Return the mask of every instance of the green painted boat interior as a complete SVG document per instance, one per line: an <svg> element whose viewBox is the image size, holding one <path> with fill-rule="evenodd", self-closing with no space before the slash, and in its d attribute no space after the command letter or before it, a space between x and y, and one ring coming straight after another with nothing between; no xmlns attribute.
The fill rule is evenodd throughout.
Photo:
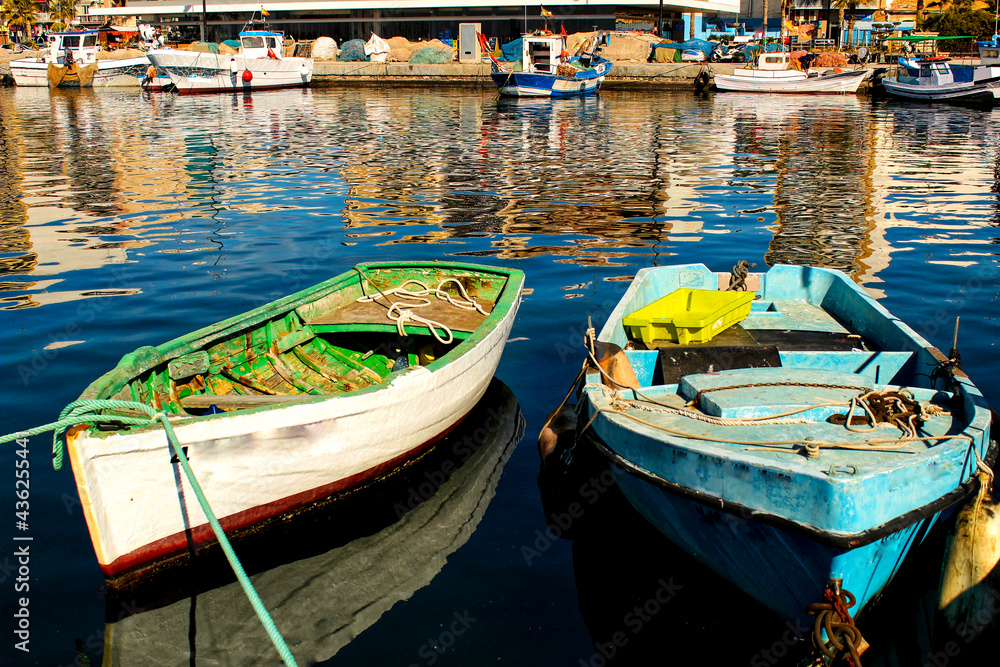
<svg viewBox="0 0 1000 667"><path fill-rule="evenodd" d="M453 263L364 264L347 273L303 291L156 347L145 347L125 356L116 368L92 384L80 398L105 398L142 402L170 414L193 417L251 409L265 409L294 402L379 388L394 373L415 366L439 367L471 347L501 320L517 300L523 275L520 271ZM404 337L398 334L396 321L389 317L391 303L430 302L412 313L446 326L433 335L426 324L406 322ZM413 291L425 288L441 290L455 301L466 304L465 295L478 303L482 311L455 306L447 299L432 295L413 297L391 291L398 288Z"/></svg>

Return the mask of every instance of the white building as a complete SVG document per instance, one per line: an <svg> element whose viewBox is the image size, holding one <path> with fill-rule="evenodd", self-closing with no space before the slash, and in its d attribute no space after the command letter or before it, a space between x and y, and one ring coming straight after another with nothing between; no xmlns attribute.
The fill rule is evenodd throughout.
<svg viewBox="0 0 1000 667"><path fill-rule="evenodd" d="M254 11L267 10L269 22L300 40L330 35L340 43L349 39L369 37L370 31L388 37L399 35L411 39L456 37L459 23L481 23L483 34L505 41L545 25L540 13L542 6L554 16L548 19L549 28L558 31L563 26L569 33L592 30L596 27L611 30L651 30L658 22L662 13L665 36L680 40L690 37L690 24L694 21L696 37L705 37L706 17L738 15L741 0L676 0L619 5L587 0L560 0L556 3L525 5L522 1L495 0L268 0L263 3L229 0L129 0L126 7L89 7L87 19L96 20L136 17L165 29L170 28L198 38L204 10L206 39L213 41L232 38Z"/></svg>

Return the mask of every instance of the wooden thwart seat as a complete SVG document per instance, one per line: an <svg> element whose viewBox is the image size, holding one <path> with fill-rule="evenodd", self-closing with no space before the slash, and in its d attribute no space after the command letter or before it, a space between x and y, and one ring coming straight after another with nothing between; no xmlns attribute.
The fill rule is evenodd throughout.
<svg viewBox="0 0 1000 667"><path fill-rule="evenodd" d="M390 305L401 300L390 297L391 301L384 298L369 302L353 302L342 306L313 318L305 323L311 327L326 326L375 325L388 325L395 328L395 320L387 316ZM431 304L411 309L419 317L441 323L453 331L470 333L476 330L487 317L475 310L456 307L443 300L430 297ZM488 313L492 311L495 302L478 301L479 305ZM405 326L426 328L416 323L410 322Z"/></svg>

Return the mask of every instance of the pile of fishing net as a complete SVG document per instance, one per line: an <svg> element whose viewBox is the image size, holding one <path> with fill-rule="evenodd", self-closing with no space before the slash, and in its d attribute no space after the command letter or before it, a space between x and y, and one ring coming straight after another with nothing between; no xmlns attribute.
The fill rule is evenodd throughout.
<svg viewBox="0 0 1000 667"><path fill-rule="evenodd" d="M603 58L614 61L648 62L653 43L661 43L661 39L654 35L642 33L621 34L615 33L610 35L610 43L602 48L600 54Z"/></svg>
<svg viewBox="0 0 1000 667"><path fill-rule="evenodd" d="M119 60L144 57L145 53L138 49L130 49L117 49L113 51L99 51L96 56L98 60Z"/></svg>
<svg viewBox="0 0 1000 667"><path fill-rule="evenodd" d="M435 39L427 41L412 42L402 37L397 36L387 40L391 50L388 55L389 62L436 63L446 63L454 60L455 50L445 44L441 40Z"/></svg>
<svg viewBox="0 0 1000 667"><path fill-rule="evenodd" d="M807 50L797 50L793 51L789 54L792 66L795 67L797 63L799 63L800 59L809 54Z"/></svg>
<svg viewBox="0 0 1000 667"><path fill-rule="evenodd" d="M219 54L219 46L217 43L207 42L194 42L184 47L178 47L179 50L184 50L192 52Z"/></svg>
<svg viewBox="0 0 1000 667"><path fill-rule="evenodd" d="M408 62L412 63L427 64L439 64L452 62L454 58L454 51L449 49L439 49L429 46L421 49L413 54L410 58Z"/></svg>
<svg viewBox="0 0 1000 667"><path fill-rule="evenodd" d="M354 39L344 43L341 49L337 60L343 62L368 62L369 58L365 53L365 42L359 39Z"/></svg>
<svg viewBox="0 0 1000 667"><path fill-rule="evenodd" d="M846 55L842 53L832 52L826 52L818 55L812 63L812 67L844 67L848 64Z"/></svg>
<svg viewBox="0 0 1000 667"><path fill-rule="evenodd" d="M311 55L314 59L325 60L336 60L338 53L337 45L336 41L329 37L318 37L312 44Z"/></svg>

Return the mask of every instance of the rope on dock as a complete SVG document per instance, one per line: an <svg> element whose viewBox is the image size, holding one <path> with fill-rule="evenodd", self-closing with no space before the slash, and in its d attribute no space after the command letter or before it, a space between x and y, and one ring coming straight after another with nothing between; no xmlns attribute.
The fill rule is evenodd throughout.
<svg viewBox="0 0 1000 667"><path fill-rule="evenodd" d="M252 606L284 663L289 667L296 667L295 659L245 572L226 535L210 506L190 466L186 455L165 413L157 411L148 405L139 402L93 399L83 399L70 404L62 412L58 421L28 430L0 437L0 444L50 431L54 431L54 468L61 468L63 453L61 434L71 426L84 423L93 424L108 423L134 425L162 424L170 444L203 510L218 541ZM122 410L144 414L147 418L97 414L103 410Z"/></svg>

